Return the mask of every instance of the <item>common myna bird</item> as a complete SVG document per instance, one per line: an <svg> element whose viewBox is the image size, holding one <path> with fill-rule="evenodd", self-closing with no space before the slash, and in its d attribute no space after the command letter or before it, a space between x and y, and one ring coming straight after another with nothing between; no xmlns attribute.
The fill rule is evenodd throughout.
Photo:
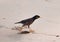
<svg viewBox="0 0 60 42"><path fill-rule="evenodd" d="M41 17L38 15L36 15L31 18L26 19L15 23L16 24L22 23L24 25L21 27L28 26L29 29L30 27L30 25L37 19Z"/></svg>

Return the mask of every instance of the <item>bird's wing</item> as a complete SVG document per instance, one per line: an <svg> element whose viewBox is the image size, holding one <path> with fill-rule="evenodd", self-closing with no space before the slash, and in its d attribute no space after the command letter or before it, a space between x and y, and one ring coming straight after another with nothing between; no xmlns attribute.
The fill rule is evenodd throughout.
<svg viewBox="0 0 60 42"><path fill-rule="evenodd" d="M28 19L26 19L19 22L21 23L25 23L31 21L31 18L30 18Z"/></svg>
<svg viewBox="0 0 60 42"><path fill-rule="evenodd" d="M14 23L16 24L21 23L23 23L23 24L31 20L31 18L27 19Z"/></svg>

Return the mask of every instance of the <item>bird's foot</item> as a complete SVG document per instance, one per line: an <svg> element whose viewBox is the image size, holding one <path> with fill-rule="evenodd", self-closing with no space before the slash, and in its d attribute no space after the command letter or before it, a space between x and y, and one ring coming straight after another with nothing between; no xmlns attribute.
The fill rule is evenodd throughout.
<svg viewBox="0 0 60 42"><path fill-rule="evenodd" d="M31 29L29 29L29 33L30 32L34 33L35 31Z"/></svg>

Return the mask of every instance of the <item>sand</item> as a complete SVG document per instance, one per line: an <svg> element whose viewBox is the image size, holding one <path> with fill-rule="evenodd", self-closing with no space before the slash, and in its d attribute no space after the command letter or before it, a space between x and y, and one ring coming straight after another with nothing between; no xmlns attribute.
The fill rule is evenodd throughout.
<svg viewBox="0 0 60 42"><path fill-rule="evenodd" d="M0 0L0 42L60 42L60 0ZM36 33L22 34L17 34L20 32L16 30L12 30L11 28L15 28L14 27L19 25L20 27L22 24L21 25L17 24L18 25L14 24L14 23L24 19L29 18L35 15L36 15L36 14L41 16L41 18L36 20L31 26L31 30L32 28L35 32Z"/></svg>

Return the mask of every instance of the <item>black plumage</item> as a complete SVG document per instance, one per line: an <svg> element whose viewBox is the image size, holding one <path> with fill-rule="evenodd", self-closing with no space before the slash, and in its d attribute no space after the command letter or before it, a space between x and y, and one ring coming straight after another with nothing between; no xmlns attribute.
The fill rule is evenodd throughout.
<svg viewBox="0 0 60 42"><path fill-rule="evenodd" d="M22 27L26 26L27 24L28 28L29 28L32 23L37 19L41 17L38 15L36 15L31 18L23 20L19 22L14 23L17 24L22 23L24 25Z"/></svg>

